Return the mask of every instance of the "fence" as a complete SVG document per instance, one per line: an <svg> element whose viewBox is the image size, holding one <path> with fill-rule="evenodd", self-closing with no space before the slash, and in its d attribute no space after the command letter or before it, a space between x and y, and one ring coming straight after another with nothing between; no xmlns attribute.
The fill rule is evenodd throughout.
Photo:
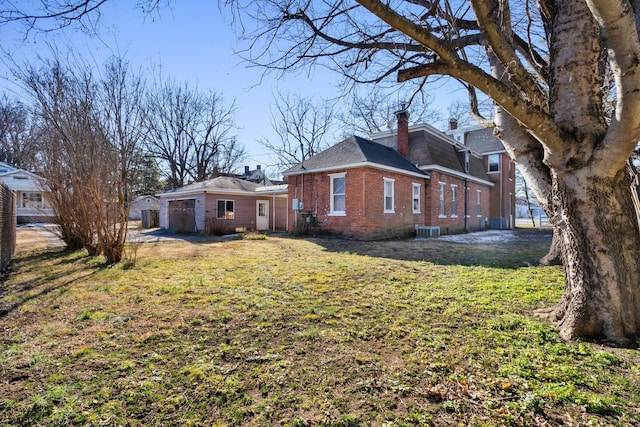
<svg viewBox="0 0 640 427"><path fill-rule="evenodd" d="M16 238L16 205L15 194L4 183L0 182L0 270L5 270L8 266L15 252Z"/></svg>

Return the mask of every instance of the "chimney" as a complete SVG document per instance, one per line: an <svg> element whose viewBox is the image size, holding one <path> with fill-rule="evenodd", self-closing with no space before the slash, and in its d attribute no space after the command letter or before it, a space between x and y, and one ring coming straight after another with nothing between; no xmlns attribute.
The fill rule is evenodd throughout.
<svg viewBox="0 0 640 427"><path fill-rule="evenodd" d="M397 118L397 151L401 154L406 157L408 153L409 144L408 123L409 118L409 114L406 108L408 104L404 103L401 103L400 110L395 113Z"/></svg>
<svg viewBox="0 0 640 427"><path fill-rule="evenodd" d="M458 127L458 123L456 118L450 118L449 121L449 130L456 130Z"/></svg>
<svg viewBox="0 0 640 427"><path fill-rule="evenodd" d="M256 167L257 171L260 171L261 169L261 165L257 165Z"/></svg>
<svg viewBox="0 0 640 427"><path fill-rule="evenodd" d="M250 170L249 166L247 166L245 165L244 175L246 176L250 175Z"/></svg>

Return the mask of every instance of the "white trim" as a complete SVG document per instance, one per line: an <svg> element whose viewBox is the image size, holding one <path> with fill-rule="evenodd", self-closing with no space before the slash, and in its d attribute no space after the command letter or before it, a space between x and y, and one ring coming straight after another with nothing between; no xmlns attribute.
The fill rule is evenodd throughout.
<svg viewBox="0 0 640 427"><path fill-rule="evenodd" d="M330 207L329 211L328 216L346 216L346 172L330 174L328 174L330 181ZM340 178L344 179L344 194L338 194L344 196L344 204L345 202L344 210L335 210L334 201L335 194L334 191L334 180Z"/></svg>
<svg viewBox="0 0 640 427"><path fill-rule="evenodd" d="M422 192L420 183L412 183L412 190L411 199L412 209L412 213L417 214L421 213L421 192ZM418 205L417 209L415 208L414 203L417 199ZM417 188L418 189L417 193L417 197L416 199L415 189Z"/></svg>
<svg viewBox="0 0 640 427"><path fill-rule="evenodd" d="M373 162L358 162L360 163L355 163L343 165L337 165L311 169L306 169L283 173L283 177L288 176L293 176L314 173L326 172L338 170L345 170L365 167L369 167L390 172L393 172L409 176L418 177L424 179L430 179L430 176L409 171L393 167L383 165Z"/></svg>
<svg viewBox="0 0 640 427"><path fill-rule="evenodd" d="M438 200L439 214L439 218L446 218L446 195L445 191L446 183L444 182L439 182L439 196Z"/></svg>
<svg viewBox="0 0 640 427"><path fill-rule="evenodd" d="M395 213L395 179L389 178L384 177L383 180L384 184L383 185L383 195L384 199L383 202L383 213ZM391 200L391 209L387 209L387 198L388 196L386 191L387 187L387 183L391 183L391 192L390 196Z"/></svg>
<svg viewBox="0 0 640 427"><path fill-rule="evenodd" d="M484 180L468 174L461 173L457 171L437 165L428 165L426 166L418 166L419 169L427 171L439 171L445 173L462 178L465 178L473 182L479 183L488 186L493 187L495 184L492 182Z"/></svg>

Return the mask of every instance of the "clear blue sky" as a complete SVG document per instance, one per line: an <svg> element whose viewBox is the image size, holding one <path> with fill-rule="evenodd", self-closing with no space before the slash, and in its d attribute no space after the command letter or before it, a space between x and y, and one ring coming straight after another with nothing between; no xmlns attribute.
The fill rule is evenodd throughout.
<svg viewBox="0 0 640 427"><path fill-rule="evenodd" d="M272 74L264 75L264 69L248 67L233 51L241 48L230 25L230 17L222 17L216 1L206 0L177 1L160 10L160 14L146 15L129 0L113 0L106 3L100 20L99 37L88 37L76 28L68 28L50 33L31 33L27 40L23 42L22 28L16 25L0 27L0 45L16 62L31 61L39 55L48 55L47 43L54 42L60 47L71 43L85 59L93 59L99 67L105 59L115 54L126 58L133 67L153 75L160 66L163 76L169 76L178 81L186 81L204 90L212 89L220 91L229 104L235 98L238 108L236 122L238 126L238 140L247 150L249 157L246 163L254 168L257 163L267 167L274 162L257 141L266 138L278 141L271 128L269 107L274 92L278 90L308 97L317 96L330 97L339 95L337 85L340 77L325 71L317 70L308 75L287 74L281 80ZM0 63L0 76L7 76L7 67ZM0 88L12 88L11 82L1 80Z"/></svg>

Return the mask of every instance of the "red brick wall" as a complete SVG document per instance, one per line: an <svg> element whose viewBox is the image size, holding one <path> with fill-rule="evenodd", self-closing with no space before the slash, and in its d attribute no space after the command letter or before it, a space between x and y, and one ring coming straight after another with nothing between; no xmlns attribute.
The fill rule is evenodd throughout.
<svg viewBox="0 0 640 427"><path fill-rule="evenodd" d="M372 168L360 168L355 169L331 171L337 173L346 172L345 179L346 188L345 192L346 216L335 216L330 214L330 177L328 172L293 176L288 179L290 201L296 198L304 203L303 212L314 212L316 216L316 231L340 235L347 237L367 240L400 237L413 235L415 224L424 224L426 198L424 193L428 180L380 170ZM384 213L384 178L394 179L394 213ZM421 212L416 214L412 212L412 183L421 183ZM294 232L298 223L303 217L300 212L289 210L289 229Z"/></svg>
<svg viewBox="0 0 640 427"><path fill-rule="evenodd" d="M514 226L514 224L509 224L510 219L515 220L515 166L511 161L506 153L500 153L500 172L490 172L489 177L495 184L491 196L491 210L489 214L489 218L504 218L505 227ZM485 165L488 169L488 156L485 157Z"/></svg>
<svg viewBox="0 0 640 427"><path fill-rule="evenodd" d="M465 231L465 183L464 179L453 176L437 171L432 171L431 178L427 192L427 206L426 225L439 226L441 234L461 233ZM466 220L466 231L475 231L485 227L490 210L490 199L491 187L476 183L471 181L467 181L468 190ZM445 183L445 217L440 217L440 183ZM456 185L456 215L452 211L452 185ZM481 190L481 215L477 216L477 190Z"/></svg>

